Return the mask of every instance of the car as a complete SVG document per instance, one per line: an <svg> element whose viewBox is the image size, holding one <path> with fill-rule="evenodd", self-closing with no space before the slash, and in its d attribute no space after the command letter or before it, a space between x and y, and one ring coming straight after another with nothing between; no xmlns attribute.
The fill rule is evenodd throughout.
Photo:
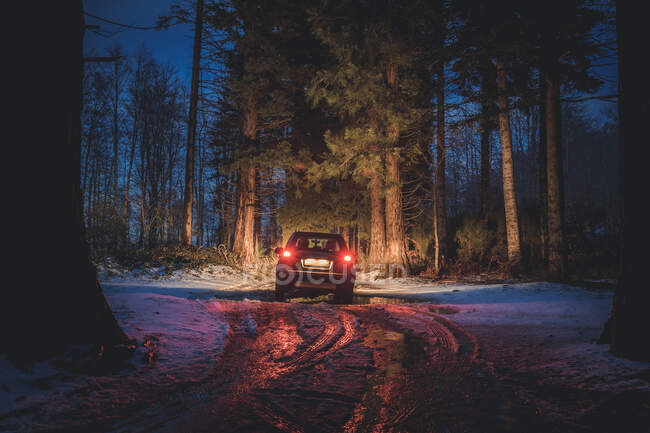
<svg viewBox="0 0 650 433"><path fill-rule="evenodd" d="M284 300L286 295L294 289L315 289L326 292L333 292L336 300L342 303L352 303L356 271L355 266L355 254L349 250L342 235L334 233L308 232L297 231L290 236L285 247L279 247L274 250L279 256L276 271L275 295L277 300Z"/></svg>

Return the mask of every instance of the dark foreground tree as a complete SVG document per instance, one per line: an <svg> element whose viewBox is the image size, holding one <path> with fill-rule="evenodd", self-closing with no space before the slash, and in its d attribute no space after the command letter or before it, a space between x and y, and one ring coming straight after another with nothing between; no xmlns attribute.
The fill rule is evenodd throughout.
<svg viewBox="0 0 650 433"><path fill-rule="evenodd" d="M648 192L642 191L643 185L636 177L644 173L646 159L643 154L647 148L647 129L646 124L650 111L648 96L650 88L645 72L633 62L642 43L634 33L643 26L646 15L637 9L636 5L628 2L617 2L617 24L619 51L619 136L620 158L621 216L621 247L619 283L614 295L614 301L610 319L601 338L602 341L611 343L611 350L614 354L638 360L650 361L650 346L647 339L647 331L650 327L650 315L647 310L650 298L647 277L647 246L645 237L640 234L647 232L648 210L647 204L641 198Z"/></svg>
<svg viewBox="0 0 650 433"><path fill-rule="evenodd" d="M37 273L32 269L32 275L25 275L27 282L11 289L19 294L19 300L5 303L12 306L10 328L7 340L3 339L2 350L7 352L15 359L32 360L42 358L51 353L61 351L74 344L93 344L103 354L106 349L126 342L126 336L117 323L106 301L97 279L97 272L90 259L81 207L80 173L82 88L83 68L82 46L84 24L82 0L57 5L69 22L57 28L61 39L58 49L58 69L43 78L50 85L57 86L53 96L51 90L44 106L60 110L55 123L51 121L53 113L44 110L31 113L31 120L36 120L48 130L49 142L34 137L35 142L28 146L51 171L59 174L48 178L48 190L40 195L39 206L49 216L38 232L47 235L41 241L44 246L42 260ZM57 159L49 158L56 153Z"/></svg>

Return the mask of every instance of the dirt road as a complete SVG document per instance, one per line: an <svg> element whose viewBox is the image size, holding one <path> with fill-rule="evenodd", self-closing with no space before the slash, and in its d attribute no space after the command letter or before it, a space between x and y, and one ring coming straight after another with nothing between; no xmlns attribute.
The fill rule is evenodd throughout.
<svg viewBox="0 0 650 433"><path fill-rule="evenodd" d="M270 431L293 432L366 431L406 431L443 432L519 430L511 408L495 380L476 363L478 348L474 338L437 312L434 305L422 304L373 306L367 305L336 306L323 303L310 305L294 303L219 301L204 304L221 320L225 319L229 327L226 345L209 378L201 383L167 395L145 410L136 412L111 426L111 430L123 431L246 432Z"/></svg>

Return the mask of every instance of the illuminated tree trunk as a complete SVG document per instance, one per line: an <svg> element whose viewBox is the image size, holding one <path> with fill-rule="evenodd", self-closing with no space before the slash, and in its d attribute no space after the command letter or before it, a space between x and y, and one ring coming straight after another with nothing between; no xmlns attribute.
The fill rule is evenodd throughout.
<svg viewBox="0 0 650 433"><path fill-rule="evenodd" d="M189 117L188 122L188 136L185 175L185 184L183 214L183 228L181 234L181 242L187 245L191 245L192 241L192 233L194 174L194 158L196 134L198 95L200 64L202 25L203 0L197 0L193 54L192 77L191 85Z"/></svg>
<svg viewBox="0 0 650 433"><path fill-rule="evenodd" d="M392 265L403 265L405 261L404 239L403 204L401 186L401 177L399 163L399 154L397 149L389 149L386 154L386 171L387 175L386 202L386 262Z"/></svg>
<svg viewBox="0 0 650 433"><path fill-rule="evenodd" d="M239 173L237 209L237 216L235 228L235 235L233 247L233 252L241 258L243 264L249 264L253 263L255 258L254 249L255 198L256 170L254 166L240 168ZM244 144L246 148L250 149L256 137L257 131L257 117L256 102L254 98L250 97L247 101L245 106L243 128Z"/></svg>
<svg viewBox="0 0 650 433"><path fill-rule="evenodd" d="M392 146L387 148L385 160L386 170L385 222L386 228L386 253L385 260L391 265L404 265L406 256L404 245L405 241L403 214L402 185L401 181L399 149L397 147L399 139L399 126L396 124L390 124L387 129L387 135ZM397 65L393 63L389 63L387 67L387 83L394 94L396 94L398 89L398 69ZM396 267L396 271L399 272L400 267Z"/></svg>
<svg viewBox="0 0 650 433"><path fill-rule="evenodd" d="M563 205L562 158L561 154L559 114L560 104L559 80L556 75L547 70L545 75L546 95L545 106L546 140L547 198L548 218L548 268L551 279L564 279L566 275L566 255L563 219Z"/></svg>
<svg viewBox="0 0 650 433"><path fill-rule="evenodd" d="M384 263L384 258L386 243L385 220L382 179L376 171L372 171L370 175L370 204L371 208L370 223L370 248L368 260L370 264L379 264Z"/></svg>
<svg viewBox="0 0 650 433"><path fill-rule="evenodd" d="M521 259L521 253L518 220L518 214L514 183L514 174L512 148L512 142L510 126L507 96L505 91L506 87L506 74L503 62L497 59L498 106L499 110L498 116L502 151L502 169L504 201L506 225L508 260L509 264L512 268L516 268L520 265Z"/></svg>

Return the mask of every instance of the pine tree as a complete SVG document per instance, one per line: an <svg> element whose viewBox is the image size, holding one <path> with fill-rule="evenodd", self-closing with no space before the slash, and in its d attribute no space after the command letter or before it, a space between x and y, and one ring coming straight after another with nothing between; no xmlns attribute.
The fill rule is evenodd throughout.
<svg viewBox="0 0 650 433"><path fill-rule="evenodd" d="M200 66L203 20L203 0L197 0L196 11L194 43L193 53L192 76L190 100L190 106L188 120L188 133L186 155L185 180L183 223L183 229L181 233L181 243L188 245L192 245L192 237L194 186L194 168L196 133Z"/></svg>

